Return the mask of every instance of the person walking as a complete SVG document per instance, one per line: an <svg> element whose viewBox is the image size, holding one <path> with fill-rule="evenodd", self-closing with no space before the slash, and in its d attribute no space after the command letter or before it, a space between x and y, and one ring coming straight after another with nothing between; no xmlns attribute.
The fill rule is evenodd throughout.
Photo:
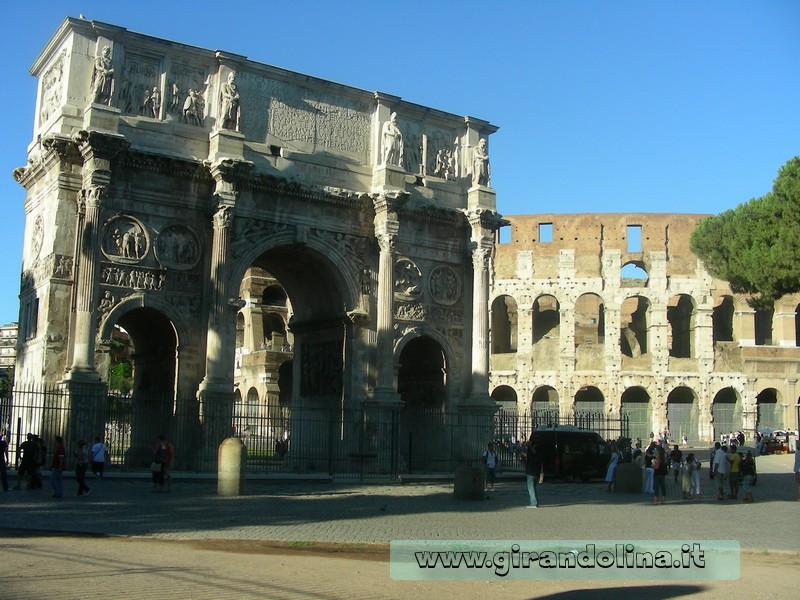
<svg viewBox="0 0 800 600"><path fill-rule="evenodd" d="M0 478L2 481L2 487L4 492L9 492L9 485L7 475L8 451L8 443L4 438L0 437Z"/></svg>
<svg viewBox="0 0 800 600"><path fill-rule="evenodd" d="M172 478L171 474L172 470L172 463L175 451L174 445L169 441L165 439L165 454L162 468L164 481L165 483L164 491L168 493L171 492L171 484Z"/></svg>
<svg viewBox="0 0 800 600"><path fill-rule="evenodd" d="M667 456L663 446L656 447L656 455L653 466L654 470L654 488L653 505L660 504L665 504L666 498L666 478L668 474Z"/></svg>
<svg viewBox="0 0 800 600"><path fill-rule="evenodd" d="M544 477L542 460L542 456L538 451L537 445L532 442L530 442L523 446L522 457L524 463L529 501L529 508L538 508L539 504L537 493L537 485L543 482Z"/></svg>
<svg viewBox="0 0 800 600"><path fill-rule="evenodd" d="M732 444L730 445L729 460L730 464L729 481L729 499L737 499L739 490L740 472L741 457L738 453L736 445Z"/></svg>
<svg viewBox="0 0 800 600"><path fill-rule="evenodd" d="M19 467L17 473L17 481L14 490L20 490L22 481L27 475L28 479L28 489L31 489L31 483L35 475L36 468L40 447L32 433L28 433L26 437L26 441L19 445L19 449L22 455Z"/></svg>
<svg viewBox="0 0 800 600"><path fill-rule="evenodd" d="M644 457L645 484L644 489L644 494L654 494L654 469L653 464L656 454L656 449L657 447L655 442L651 441L645 452Z"/></svg>
<svg viewBox="0 0 800 600"><path fill-rule="evenodd" d="M51 461L50 468L50 481L53 492L52 498L63 498L63 471L66 465L66 451L62 436L55 436L56 444Z"/></svg>
<svg viewBox="0 0 800 600"><path fill-rule="evenodd" d="M753 502L754 500L751 489L755 479L756 470L755 465L755 460L751 452L747 452L745 458L741 461L740 470L742 475L743 493L743 502Z"/></svg>
<svg viewBox="0 0 800 600"><path fill-rule="evenodd" d="M728 478L730 470L730 464L726 446L722 446L718 441L715 445L716 450L713 459L713 472L716 488L717 486L717 500L721 501L724 500L725 494L724 488Z"/></svg>
<svg viewBox="0 0 800 600"><path fill-rule="evenodd" d="M607 491L611 491L614 483L616 469L621 459L621 452L619 451L616 443L612 442L610 446L610 457L605 480L607 484Z"/></svg>
<svg viewBox="0 0 800 600"><path fill-rule="evenodd" d="M153 487L152 492L161 492L164 488L164 467L163 465L167 450L164 435L158 435L154 449L154 455L151 467Z"/></svg>
<svg viewBox="0 0 800 600"><path fill-rule="evenodd" d="M100 436L96 436L91 451L91 468L93 473L97 479L102 479L104 475L104 469L106 460L108 453L108 449Z"/></svg>
<svg viewBox="0 0 800 600"><path fill-rule="evenodd" d="M689 468L690 482L690 495L693 495L699 499L701 492L700 484L701 464L696 458L695 453L690 453L687 457L687 464Z"/></svg>
<svg viewBox="0 0 800 600"><path fill-rule="evenodd" d="M89 450L86 442L82 439L77 442L78 447L74 454L76 462L75 463L75 469L76 481L78 485L78 490L77 495L87 495L92 491L86 484L85 479L89 464Z"/></svg>
<svg viewBox="0 0 800 600"><path fill-rule="evenodd" d="M495 451L494 444L490 442L482 455L482 460L486 470L485 486L486 498L490 498L489 492L493 491L496 473L497 459L497 452Z"/></svg>

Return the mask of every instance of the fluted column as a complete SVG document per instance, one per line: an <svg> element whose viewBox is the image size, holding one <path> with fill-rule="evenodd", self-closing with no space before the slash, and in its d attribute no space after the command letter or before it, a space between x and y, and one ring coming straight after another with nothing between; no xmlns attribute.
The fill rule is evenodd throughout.
<svg viewBox="0 0 800 600"><path fill-rule="evenodd" d="M490 404L489 389L489 301L490 269L493 246L494 234L502 221L495 211L478 208L468 212L467 216L472 230L471 247L473 274L472 307L472 348L471 385L469 397L469 404Z"/></svg>
<svg viewBox="0 0 800 600"><path fill-rule="evenodd" d="M93 382L99 381L94 360L96 325L96 305L99 286L97 275L101 242L101 213L111 179L111 160L128 145L122 136L81 131L74 138L83 159L83 185L77 197L77 213L74 304L74 329L71 360L66 379Z"/></svg>
<svg viewBox="0 0 800 600"><path fill-rule="evenodd" d="M223 159L209 164L211 174L215 181L215 193L213 198L212 235L209 287L210 291L205 360L206 372L198 390L206 453L213 455L221 442L231 435L231 419L234 399L233 378L235 343L235 312L244 304L238 301L238 290L231 290L229 256L236 201L239 193L236 186L249 171L253 163L228 159Z"/></svg>
<svg viewBox="0 0 800 600"><path fill-rule="evenodd" d="M394 358L393 354L394 338L393 327L394 315L393 311L394 303L394 246L400 227L397 212L407 201L407 195L400 193L394 194L380 194L374 199L375 213L374 232L379 245L379 263L377 301L377 378L374 399L385 401L399 401L394 385Z"/></svg>

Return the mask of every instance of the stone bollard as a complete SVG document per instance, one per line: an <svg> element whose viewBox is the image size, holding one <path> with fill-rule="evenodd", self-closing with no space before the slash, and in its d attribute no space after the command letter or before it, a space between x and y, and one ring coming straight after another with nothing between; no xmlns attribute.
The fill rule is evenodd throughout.
<svg viewBox="0 0 800 600"><path fill-rule="evenodd" d="M617 466L615 470L615 479L614 488L615 492L632 493L641 493L643 488L643 483L642 476L643 470L637 463L622 463Z"/></svg>
<svg viewBox="0 0 800 600"><path fill-rule="evenodd" d="M454 479L454 495L455 499L464 500L481 500L485 498L484 485L484 472L482 468L476 468L465 465L461 465L455 470Z"/></svg>
<svg viewBox="0 0 800 600"><path fill-rule="evenodd" d="M245 494L245 476L247 451L241 439L235 438L227 438L220 444L218 454L218 496L238 496Z"/></svg>

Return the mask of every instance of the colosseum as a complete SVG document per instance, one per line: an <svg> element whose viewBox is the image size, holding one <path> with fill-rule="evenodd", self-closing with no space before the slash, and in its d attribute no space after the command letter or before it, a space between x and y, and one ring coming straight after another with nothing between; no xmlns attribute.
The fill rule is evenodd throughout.
<svg viewBox="0 0 800 600"><path fill-rule="evenodd" d="M631 437L644 439L667 428L673 438L705 443L729 432L744 431L749 439L755 430L797 428L797 365L800 358L800 295L786 296L769 311L754 311L744 296L733 293L726 282L713 279L690 249L689 238L695 227L707 215L630 213L626 214L546 214L506 217L510 224L510 238L497 244L491 292L491 330L490 379L492 396L509 411L553 413L569 417L581 411L600 411L609 418L628 417Z"/></svg>

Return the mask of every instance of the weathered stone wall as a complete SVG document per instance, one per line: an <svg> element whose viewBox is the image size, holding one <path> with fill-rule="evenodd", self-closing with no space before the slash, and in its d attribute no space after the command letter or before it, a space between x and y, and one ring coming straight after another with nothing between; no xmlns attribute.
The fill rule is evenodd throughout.
<svg viewBox="0 0 800 600"><path fill-rule="evenodd" d="M655 432L680 421L694 439L708 440L714 433L714 403L721 391L730 388L737 399L735 423L744 430L755 430L761 407L760 425L766 426L774 408L764 405L775 397L780 422L769 422L768 427L795 427L796 375L800 353L796 331L799 295L787 296L778 303L771 318L771 337L757 336L754 312L741 295L733 294L726 283L712 279L689 248L690 234L704 215L630 213L626 214L543 214L505 217L511 224L511 241L496 246L491 300L493 332L509 327L509 323L496 322L498 298L511 297L516 308L514 320L516 348L491 354L491 389L506 385L514 389L520 409L529 409L536 389L551 385L557 392L562 414L573 411L575 396L583 386L596 386L602 393L606 413L619 415L625 391L643 387L648 397L649 428ZM537 319L553 319L540 308L554 304L558 305L557 327L547 323L548 334L537 338ZM676 416L682 396L692 401L693 423L683 422ZM628 226L640 226L641 248L629 252ZM620 275L623 266L631 262L643 269L638 279ZM551 224L552 240L540 240L540 224ZM727 317L721 316L720 305L725 297L732 306ZM714 319L727 319L728 338ZM717 414L717 430L722 418Z"/></svg>

